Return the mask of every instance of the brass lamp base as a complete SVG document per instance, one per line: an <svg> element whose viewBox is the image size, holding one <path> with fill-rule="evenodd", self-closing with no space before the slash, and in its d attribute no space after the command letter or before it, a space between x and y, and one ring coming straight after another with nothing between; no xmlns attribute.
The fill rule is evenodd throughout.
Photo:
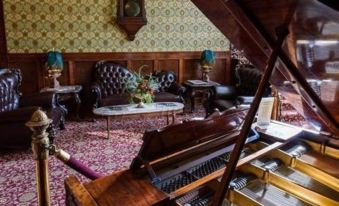
<svg viewBox="0 0 339 206"><path fill-rule="evenodd" d="M209 72L203 72L202 77L202 81L209 82L210 80L208 73Z"/></svg>
<svg viewBox="0 0 339 206"><path fill-rule="evenodd" d="M54 88L59 88L60 86L60 84L58 80L56 79L61 76L61 73L52 73L54 74L49 74L49 78L52 80L52 84L51 87Z"/></svg>
<svg viewBox="0 0 339 206"><path fill-rule="evenodd" d="M202 81L209 82L210 80L208 73L212 70L211 67L203 67L202 74Z"/></svg>

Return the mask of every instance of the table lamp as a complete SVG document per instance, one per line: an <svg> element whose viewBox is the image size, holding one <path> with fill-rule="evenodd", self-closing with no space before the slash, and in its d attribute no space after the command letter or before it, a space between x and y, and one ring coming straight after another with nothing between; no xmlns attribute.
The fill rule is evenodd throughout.
<svg viewBox="0 0 339 206"><path fill-rule="evenodd" d="M63 63L63 58L61 52L55 51L53 50L48 52L47 55L47 60L45 64L46 69L48 73L48 78L52 79L53 81L52 86L53 88L57 88L60 87L60 83L58 82L57 78L61 76L61 73L63 69L64 64Z"/></svg>
<svg viewBox="0 0 339 206"><path fill-rule="evenodd" d="M204 50L201 55L200 62L201 66L203 70L202 76L202 80L208 82L210 81L208 74L213 68L215 64L215 55L213 51L209 50Z"/></svg>

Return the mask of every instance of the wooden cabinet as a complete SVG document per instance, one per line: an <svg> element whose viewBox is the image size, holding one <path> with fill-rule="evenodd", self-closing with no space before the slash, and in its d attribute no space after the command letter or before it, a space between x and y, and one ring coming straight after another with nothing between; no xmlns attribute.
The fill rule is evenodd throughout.
<svg viewBox="0 0 339 206"><path fill-rule="evenodd" d="M147 24L146 14L145 9L144 0L118 0L117 21L118 25L127 33L127 36L130 41L134 41L136 33L145 25Z"/></svg>

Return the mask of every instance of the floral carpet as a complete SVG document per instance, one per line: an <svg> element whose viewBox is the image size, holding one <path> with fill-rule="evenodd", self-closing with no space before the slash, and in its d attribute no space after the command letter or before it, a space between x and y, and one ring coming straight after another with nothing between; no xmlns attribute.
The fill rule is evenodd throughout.
<svg viewBox="0 0 339 206"><path fill-rule="evenodd" d="M128 168L132 160L136 155L140 147L142 142L141 138L145 130L155 129L166 126L166 121L165 117L153 118L155 117L146 117L141 119L134 119L114 120L111 122L110 139L105 139L107 135L106 128L106 123L104 119L98 119L95 121L67 122L65 130L59 132L55 140L56 145L71 154L94 170L104 174L108 174L123 169ZM35 163L30 149L26 151L20 151L0 153L0 206L26 206L37 205L36 181L35 176ZM51 205L65 205L64 179L70 175L76 175L83 182L89 181L86 178L69 168L60 161L53 157L49 157L49 164L50 183L51 197ZM195 117L204 117L203 108L199 108L197 112L190 114L178 115L178 121ZM283 118L284 121L299 124L292 118Z"/></svg>
<svg viewBox="0 0 339 206"><path fill-rule="evenodd" d="M106 126L106 121L103 119L98 119L93 122L84 120L80 122L66 122L66 130L59 131L55 140L55 144L69 153L79 160L88 165L94 170L104 174L109 174L115 171L128 168L132 160L138 152L142 142L142 136L145 130L155 129L166 126L166 117L147 117L140 119L111 120L110 139L105 139L107 135ZM26 206L37 205L35 166L31 150L25 151L5 152L0 153L0 206ZM69 168L54 157L49 157L49 164L50 183L51 197L51 205L65 205L64 179L70 175L75 175L80 178L83 183L89 180ZM204 117L203 109L199 109L196 113L191 114L177 115L177 120L189 119L193 117Z"/></svg>

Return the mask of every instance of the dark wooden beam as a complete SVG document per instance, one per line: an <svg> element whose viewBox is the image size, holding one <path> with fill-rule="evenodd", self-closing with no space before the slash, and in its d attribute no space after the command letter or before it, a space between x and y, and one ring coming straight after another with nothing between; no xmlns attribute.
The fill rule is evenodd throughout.
<svg viewBox="0 0 339 206"><path fill-rule="evenodd" d="M255 27L254 29L249 26L240 27L239 24L229 11L226 5L231 2L223 0L208 0L210 1L202 0L191 0L201 11L231 42L236 48L244 51L247 58L255 65L259 68L265 68L268 57L271 50L265 51L265 47L264 42L260 41L260 38L256 38L258 33L259 32L255 32ZM244 44L243 40L249 40Z"/></svg>

